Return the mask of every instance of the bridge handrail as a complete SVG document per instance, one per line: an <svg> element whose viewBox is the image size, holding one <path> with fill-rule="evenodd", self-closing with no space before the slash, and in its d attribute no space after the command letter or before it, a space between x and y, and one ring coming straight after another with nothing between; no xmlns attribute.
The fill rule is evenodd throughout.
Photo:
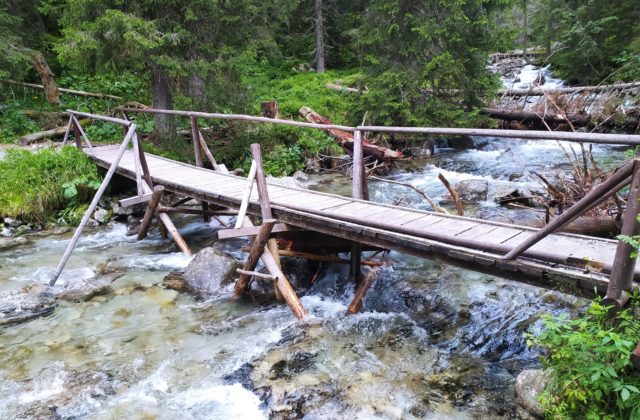
<svg viewBox="0 0 640 420"><path fill-rule="evenodd" d="M520 140L558 140L572 142L582 142L602 144L640 145L640 135L630 134L611 134L595 133L519 130L484 129L466 128L420 127L372 126L362 126L328 125L288 120L237 114L210 113L194 111L119 107L115 111L173 115L188 117L195 117L213 119L237 120L293 126L326 130L340 130L350 132L358 131L441 135L478 136L509 138Z"/></svg>

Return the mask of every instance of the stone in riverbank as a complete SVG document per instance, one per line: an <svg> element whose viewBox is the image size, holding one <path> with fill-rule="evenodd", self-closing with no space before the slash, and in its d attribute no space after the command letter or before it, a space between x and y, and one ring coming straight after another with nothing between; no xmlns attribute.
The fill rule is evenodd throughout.
<svg viewBox="0 0 640 420"><path fill-rule="evenodd" d="M33 284L17 290L0 293L0 326L25 322L41 316L47 315L53 311L55 306L55 297L46 286L42 285Z"/></svg>
<svg viewBox="0 0 640 420"><path fill-rule="evenodd" d="M197 253L187 267L184 274L184 283L186 289L205 299L210 297L218 291L223 286L227 284L235 275L235 271L240 265L230 257L211 247L203 249Z"/></svg>
<svg viewBox="0 0 640 420"><path fill-rule="evenodd" d="M545 387L549 384L551 377L550 372L539 369L523 370L517 377L514 391L517 402L531 414L542 417L544 413L544 411L538 399L539 395L544 391Z"/></svg>

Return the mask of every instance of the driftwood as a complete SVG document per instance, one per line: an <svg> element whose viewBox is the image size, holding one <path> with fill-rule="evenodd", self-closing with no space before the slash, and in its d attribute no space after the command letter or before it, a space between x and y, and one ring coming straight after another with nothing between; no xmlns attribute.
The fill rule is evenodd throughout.
<svg viewBox="0 0 640 420"><path fill-rule="evenodd" d="M113 95L98 93L89 92L70 89L62 88L58 88L58 92L79 96L92 97L117 100L118 101L122 101L125 99L122 97ZM37 89L45 90L45 87L42 85L11 80L3 80L2 83L10 84Z"/></svg>
<svg viewBox="0 0 640 420"><path fill-rule="evenodd" d="M607 85L587 86L564 87L560 88L548 89L535 88L531 89L505 89L497 91L499 95L516 97L525 96L539 96L565 94L590 93L598 93L627 90L640 89L640 81L623 83Z"/></svg>
<svg viewBox="0 0 640 420"><path fill-rule="evenodd" d="M464 216L464 210L461 199L460 199L459 195L454 187L453 187L442 173L438 173L438 179L442 182L449 192L455 204L457 212L459 216Z"/></svg>
<svg viewBox="0 0 640 420"><path fill-rule="evenodd" d="M375 268L370 270L367 274L361 281L354 297L347 310L347 314L354 314L358 312L362 307L362 301L366 293L376 280L379 270L380 269Z"/></svg>
<svg viewBox="0 0 640 420"><path fill-rule="evenodd" d="M521 123L533 123L533 125L542 125L547 124L553 127L559 124L570 124L575 127L588 127L599 126L624 128L630 130L634 130L640 127L640 120L628 118L622 121L612 118L607 118L604 116L600 116L585 114L570 113L566 114L543 114L532 111L512 110L493 108L485 108L480 111L481 114L487 115L492 118L507 121L517 121Z"/></svg>
<svg viewBox="0 0 640 420"><path fill-rule="evenodd" d="M608 216L598 217L584 216L576 219L560 229L559 230L560 232L580 234L594 236L608 236L619 232L620 222L613 218ZM541 228L545 226L544 220L540 219L535 220L525 221L518 221L517 224L530 227Z"/></svg>
<svg viewBox="0 0 640 420"><path fill-rule="evenodd" d="M402 152L395 151L383 146L376 145L363 139L363 152L365 157L369 156L378 161L390 160L402 158ZM354 138L353 133L337 129L328 129L329 134L334 137L339 144L346 150L349 155L353 155L353 150ZM332 125L331 120L319 114L308 107L305 106L299 109L299 114L308 121L317 124Z"/></svg>
<svg viewBox="0 0 640 420"><path fill-rule="evenodd" d="M17 140L21 145L28 145L40 141L51 138L55 138L63 136L66 132L66 126L64 127L59 127L54 129L42 131L26 135L22 137ZM90 125L90 120L85 118L85 119L78 120L82 126Z"/></svg>

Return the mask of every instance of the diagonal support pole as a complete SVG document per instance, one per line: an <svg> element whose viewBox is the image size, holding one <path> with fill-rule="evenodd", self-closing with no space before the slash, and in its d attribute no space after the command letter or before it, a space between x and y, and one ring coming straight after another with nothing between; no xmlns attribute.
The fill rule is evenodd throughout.
<svg viewBox="0 0 640 420"><path fill-rule="evenodd" d="M617 192L616 187L632 175L634 170L635 161L626 164L611 177L591 190L588 194L543 228L514 248L502 258L505 260L510 260L519 256L527 250L550 234L560 229L569 223L596 204L611 196Z"/></svg>
<svg viewBox="0 0 640 420"><path fill-rule="evenodd" d="M84 228L97 206L99 201L107 187L135 132L136 127L135 124L131 124L127 133L117 152L116 157L109 169L102 183L96 192L93 199L83 217L58 264L58 265L49 283L50 286L54 286L75 247Z"/></svg>
<svg viewBox="0 0 640 420"><path fill-rule="evenodd" d="M615 302L621 308L624 304L623 292L631 289L632 287L636 263L636 256L632 257L634 249L631 245L623 241L619 241L617 246L606 297L608 302ZM640 234L640 225L637 220L640 209L640 162L635 160L632 182L627 201L627 205L623 215L621 234L627 236L636 236Z"/></svg>

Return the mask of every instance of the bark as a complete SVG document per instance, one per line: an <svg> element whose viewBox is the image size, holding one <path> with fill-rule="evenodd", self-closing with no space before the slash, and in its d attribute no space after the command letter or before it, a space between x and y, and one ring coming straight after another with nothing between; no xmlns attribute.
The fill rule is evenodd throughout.
<svg viewBox="0 0 640 420"><path fill-rule="evenodd" d="M279 109L277 101L273 100L274 101L269 101L261 102L261 115L267 118L279 118Z"/></svg>
<svg viewBox="0 0 640 420"><path fill-rule="evenodd" d="M205 80L198 74L196 73L190 76L189 76L186 82L187 84L187 91L190 98L191 98L196 109L201 109L205 106L206 102L205 87Z"/></svg>
<svg viewBox="0 0 640 420"><path fill-rule="evenodd" d="M636 130L640 125L640 121L632 118L627 118L621 121L614 118L607 118L603 116L598 116L586 114L582 114L570 113L566 115L560 114L542 114L531 111L513 111L504 109L490 108L481 109L481 114L487 115L492 118L507 121L516 121L521 124L523 129L532 128L546 128L545 123L552 128L556 128L560 125L571 123L572 127L590 127L601 126L609 128L622 128L628 130Z"/></svg>
<svg viewBox="0 0 640 420"><path fill-rule="evenodd" d="M171 81L164 68L153 63L150 66L152 79L153 101L153 108L158 109L173 109L173 101L171 89ZM175 145L177 134L175 120L174 116L170 115L156 113L154 116L154 129L153 136L154 142L158 145L166 145L171 148Z"/></svg>
<svg viewBox="0 0 640 420"><path fill-rule="evenodd" d="M390 160L395 159L402 158L402 153L385 147L376 145L367 141L363 141L363 153L365 157L370 156L374 158L378 161ZM349 155L353 155L353 133L336 129L330 129L326 131L336 139L337 143L345 149ZM333 123L329 119L317 113L308 107L304 106L299 110L299 114L310 122L320 124L330 125Z"/></svg>
<svg viewBox="0 0 640 420"><path fill-rule="evenodd" d="M46 98L49 104L56 105L60 105L60 100L58 88L53 76L52 72L42 53L36 51L33 55L32 59L34 67L41 79Z"/></svg>
<svg viewBox="0 0 640 420"><path fill-rule="evenodd" d="M42 131L25 135L16 141L22 145L28 145L39 141L58 137L62 137L66 131L66 127L60 127L54 129ZM90 119L82 119L78 122L84 126L90 123Z"/></svg>
<svg viewBox="0 0 640 420"><path fill-rule="evenodd" d="M325 57L324 34L324 25L322 9L323 5L323 0L315 0L315 26L316 44L315 55L316 73L325 73Z"/></svg>
<svg viewBox="0 0 640 420"><path fill-rule="evenodd" d="M515 89L499 90L497 95L518 97L525 96L538 96L564 94L591 93L599 93L611 91L634 90L640 89L640 81L635 82L621 83L609 85L587 86L583 86L567 87L551 89L542 89L538 88L530 89Z"/></svg>

